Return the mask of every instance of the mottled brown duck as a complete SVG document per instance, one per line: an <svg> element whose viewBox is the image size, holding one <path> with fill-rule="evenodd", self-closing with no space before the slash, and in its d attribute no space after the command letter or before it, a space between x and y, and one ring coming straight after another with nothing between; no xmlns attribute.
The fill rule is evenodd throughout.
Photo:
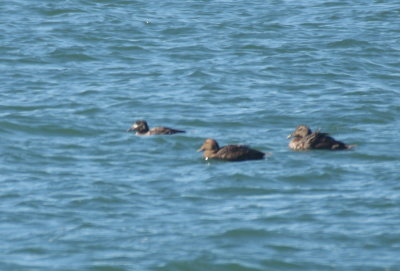
<svg viewBox="0 0 400 271"><path fill-rule="evenodd" d="M185 131L181 130L174 129L166 127L157 127L150 129L146 121L142 120L137 120L131 127L127 132L136 131L136 135L142 136L159 135L169 135L179 133L185 133Z"/></svg>
<svg viewBox="0 0 400 271"><path fill-rule="evenodd" d="M244 145L228 145L223 147L219 147L217 141L209 138L205 140L204 144L198 150L198 152L204 151L203 156L205 160L212 159L216 159L228 161L238 161L251 160L255 160L264 159L265 153L248 147Z"/></svg>
<svg viewBox="0 0 400 271"><path fill-rule="evenodd" d="M289 135L288 138L293 138L289 143L289 148L296 150L306 150L317 149L338 150L342 150L351 149L355 145L348 145L340 141L338 141L333 138L326 133L321 133L320 131L312 132L308 126L304 125L299 125L292 134Z"/></svg>

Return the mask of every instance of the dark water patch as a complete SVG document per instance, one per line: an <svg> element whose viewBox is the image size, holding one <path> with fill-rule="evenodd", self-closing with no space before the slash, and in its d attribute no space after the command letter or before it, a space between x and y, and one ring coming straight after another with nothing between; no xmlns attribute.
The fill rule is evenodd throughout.
<svg viewBox="0 0 400 271"><path fill-rule="evenodd" d="M45 134L48 136L58 136L69 137L73 136L75 137L88 136L92 136L97 134L96 130L87 130L86 128L82 127L81 129L63 126L51 125L34 125L36 126L30 125L21 126L13 125L12 124L7 126L21 132L25 132L29 133L33 135Z"/></svg>
<svg viewBox="0 0 400 271"><path fill-rule="evenodd" d="M368 15L364 18L365 21L370 22L378 22L385 23L385 19L393 18L394 17L398 16L399 13L400 15L400 10L395 6L391 7L389 6L385 6L387 10L378 10L372 14Z"/></svg>
<svg viewBox="0 0 400 271"><path fill-rule="evenodd" d="M194 29L192 28L194 27L185 27L181 26L183 27L174 27L162 30L161 33L162 34L168 36L172 35L173 36L177 36L185 34L193 34Z"/></svg>
<svg viewBox="0 0 400 271"><path fill-rule="evenodd" d="M335 172L326 173L322 171L320 173L314 172L308 172L307 174L283 176L279 178L279 179L285 182L296 183L300 183L317 182L321 182L331 180L331 179L335 174L336 176Z"/></svg>
<svg viewBox="0 0 400 271"><path fill-rule="evenodd" d="M360 153L358 152L351 155L354 157L354 158L363 160L370 161L379 162L377 161L383 162L390 161L394 161L398 158L395 156L390 156L386 154L385 155L381 154L374 154Z"/></svg>
<svg viewBox="0 0 400 271"><path fill-rule="evenodd" d="M130 266L123 266L119 267L114 265L110 265L104 264L105 265L98 264L93 265L95 266L87 266L88 270L99 271L125 271L130 270ZM109 260L114 260L115 262L115 259L111 259Z"/></svg>
<svg viewBox="0 0 400 271"><path fill-rule="evenodd" d="M111 205L119 205L125 203L126 201L122 199L112 196L107 197L99 196L97 197L75 199L71 200L70 205L74 207L83 207L98 206L99 210L109 209L113 209Z"/></svg>
<svg viewBox="0 0 400 271"><path fill-rule="evenodd" d="M22 56L24 57L19 57L18 62L22 64L26 64L37 65L44 65L48 64L48 61L42 57L38 56ZM22 76L24 75L19 75Z"/></svg>
<svg viewBox="0 0 400 271"><path fill-rule="evenodd" d="M195 260L173 261L160 267L157 267L156 270L165 271L186 271L190 270L195 271L207 270L214 271L253 271L259 271L264 269L250 267L237 263L217 263L205 261L201 259L193 259Z"/></svg>
<svg viewBox="0 0 400 271"><path fill-rule="evenodd" d="M127 45L113 46L109 48L113 50L113 51L124 52L124 53L122 54L126 56L126 52L133 53L146 54L152 52L147 49L146 49L144 45L139 46L141 45L125 44Z"/></svg>
<svg viewBox="0 0 400 271"><path fill-rule="evenodd" d="M199 70L197 70L192 72L187 76L191 77L202 78L207 78L211 77L210 74L207 73Z"/></svg>
<svg viewBox="0 0 400 271"><path fill-rule="evenodd" d="M79 62L94 61L98 60L97 58L91 55L83 53L77 53L83 49L78 49L75 51L70 51L73 49L65 50L58 50L57 48L57 50L49 54L49 58L50 57L52 61L75 62Z"/></svg>
<svg viewBox="0 0 400 271"><path fill-rule="evenodd" d="M276 253L287 252L298 252L302 250L302 248L300 247L294 247L288 246L277 244L276 245L272 244L273 245L269 245L268 247L276 251Z"/></svg>
<svg viewBox="0 0 400 271"><path fill-rule="evenodd" d="M283 30L288 29L291 27L289 26L281 23L275 22L273 23L265 23L263 27L265 28L263 29L270 30Z"/></svg>
<svg viewBox="0 0 400 271"><path fill-rule="evenodd" d="M49 8L45 9L35 9L44 15L47 16L56 16L54 17L65 15L79 13L83 13L84 11L80 9L64 8Z"/></svg>
<svg viewBox="0 0 400 271"><path fill-rule="evenodd" d="M86 108L88 109L76 110L74 113L74 114L86 116L94 115L98 114L102 112L102 110L98 108Z"/></svg>
<svg viewBox="0 0 400 271"><path fill-rule="evenodd" d="M12 117L16 116L14 115L15 113L20 114L21 114L21 112L29 111L27 112L36 111L40 111L51 108L56 108L59 106L50 106L47 104L37 104L33 105L4 105L0 106L2 110L8 111L12 111L7 114Z"/></svg>
<svg viewBox="0 0 400 271"><path fill-rule="evenodd" d="M224 187L212 189L210 189L207 193L215 194L221 196L228 196L226 195L235 196L244 196L263 195L267 195L271 194L276 193L276 191L257 187L252 188L254 187L238 186L240 187Z"/></svg>
<svg viewBox="0 0 400 271"><path fill-rule="evenodd" d="M389 74L385 73L378 73L380 74L375 73L371 73L370 76L373 77L381 79L392 80L399 80L400 78L400 74L396 73Z"/></svg>
<svg viewBox="0 0 400 271"><path fill-rule="evenodd" d="M324 3L320 3L317 5L315 6L320 7L337 7L348 6L351 4L345 1L325 1Z"/></svg>
<svg viewBox="0 0 400 271"><path fill-rule="evenodd" d="M354 39L344 39L342 40L333 42L326 44L329 46L327 47L336 48L345 48L358 47L362 47L371 46L369 42L367 41L358 40Z"/></svg>
<svg viewBox="0 0 400 271"><path fill-rule="evenodd" d="M275 268L281 270L303 270L304 266L310 266L307 268L311 268L311 270L320 270L318 269L312 269L315 268L321 268L325 270L332 270L334 269L329 269L329 266L319 266L317 265L313 267L308 265L309 264L302 264L299 262L295 262L289 259L284 259L280 260L274 259L271 259L267 260L263 260L262 263L266 268Z"/></svg>
<svg viewBox="0 0 400 271"><path fill-rule="evenodd" d="M247 52L248 53L250 51L263 51L269 48L264 45L250 44L245 44L240 47L240 50L243 50Z"/></svg>
<svg viewBox="0 0 400 271"><path fill-rule="evenodd" d="M240 239L242 238L247 239L251 239L264 238L272 235L271 234L271 233L264 231L266 230L254 229L235 229L233 230L229 230L225 232L215 236L212 238L231 239Z"/></svg>

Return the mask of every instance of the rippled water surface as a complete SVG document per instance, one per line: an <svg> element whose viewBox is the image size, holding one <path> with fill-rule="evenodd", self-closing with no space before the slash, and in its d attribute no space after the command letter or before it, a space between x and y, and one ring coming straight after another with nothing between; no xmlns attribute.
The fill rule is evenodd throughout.
<svg viewBox="0 0 400 271"><path fill-rule="evenodd" d="M222 270L236 271L295 270L400 270L400 179L399 175L400 89L400 7L397 0L359 1L194 1L92 0L36 1L11 0L0 2L0 173L0 270L94 270L98 271L151 270L163 271ZM300 123L329 133L337 139L356 146L354 150L337 152L321 151L295 152L288 150L286 137ZM196 151L205 139L216 138L220 145L242 143L272 154L264 160L235 163L204 161ZM126 131L136 119L146 119L151 127L162 125L186 130L185 135L138 137Z"/></svg>

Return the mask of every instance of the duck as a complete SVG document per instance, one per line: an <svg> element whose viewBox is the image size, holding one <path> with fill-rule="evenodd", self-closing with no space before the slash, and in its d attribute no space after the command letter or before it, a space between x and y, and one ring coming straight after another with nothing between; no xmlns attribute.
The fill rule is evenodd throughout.
<svg viewBox="0 0 400 271"><path fill-rule="evenodd" d="M128 130L128 132L131 132L136 131L136 135L142 136L159 135L169 135L179 133L185 133L185 131L181 130L174 129L166 127L155 127L151 129L149 129L149 127L146 121L144 120L137 120Z"/></svg>
<svg viewBox="0 0 400 271"><path fill-rule="evenodd" d="M219 148L217 141L211 138L209 138L204 141L204 144L196 151L200 152L204 152L203 156L206 160L211 159L215 159L229 161L235 161L256 160L263 159L266 153L251 148L245 145L227 145Z"/></svg>
<svg viewBox="0 0 400 271"><path fill-rule="evenodd" d="M295 131L290 134L287 138L293 138L288 145L290 149L297 150L325 149L330 150L345 150L350 149L354 147L354 145L349 145L342 142L338 141L333 138L327 133L323 133L319 131L313 132L308 126L304 125L300 125L296 127Z"/></svg>

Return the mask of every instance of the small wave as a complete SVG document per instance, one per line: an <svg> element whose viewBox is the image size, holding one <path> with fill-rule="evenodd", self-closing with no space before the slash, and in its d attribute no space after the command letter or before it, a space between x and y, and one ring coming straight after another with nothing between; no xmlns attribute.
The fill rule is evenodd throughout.
<svg viewBox="0 0 400 271"><path fill-rule="evenodd" d="M229 195L240 195L242 196L247 195L245 196L254 195L262 195L271 194L277 191L274 191L269 189L265 189L257 187L224 187L222 188L217 188L209 190L208 193L213 193L226 196ZM243 180L247 180L249 179L245 179Z"/></svg>
<svg viewBox="0 0 400 271"><path fill-rule="evenodd" d="M168 271L172 270L177 271L203 271L207 270L230 271L266 271L265 267L261 266L256 262L250 263L239 259L233 260L227 260L223 261L215 262L215 257L217 256L211 255L196 257L192 259L182 260L173 260L155 268L154 269L158 271Z"/></svg>
<svg viewBox="0 0 400 271"><path fill-rule="evenodd" d="M76 53L85 49L81 48L66 48L64 49L57 49L50 53L49 56L51 59L59 61L59 60L66 61L75 61L79 62L90 61L94 61L98 59L94 57L84 53Z"/></svg>
<svg viewBox="0 0 400 271"><path fill-rule="evenodd" d="M196 30L191 27L178 27L174 28L169 28L161 31L161 34L170 35L177 35L182 34L191 33Z"/></svg>
<svg viewBox="0 0 400 271"><path fill-rule="evenodd" d="M150 51L145 48L146 47L135 45L120 45L116 46L111 46L110 49L112 49L114 51L121 51L127 53L125 52L130 52L134 53L135 52L143 54L144 53L150 53Z"/></svg>
<svg viewBox="0 0 400 271"><path fill-rule="evenodd" d="M83 13L83 10L77 9L61 8L57 9L58 8L54 9L38 9L43 15L52 16L58 16L66 14L81 13Z"/></svg>
<svg viewBox="0 0 400 271"><path fill-rule="evenodd" d="M213 238L231 239L240 238L247 238L245 239L252 238L263 238L274 235L272 233L267 231L263 229L239 228L241 229L236 229L228 230L224 232L217 235L213 235Z"/></svg>
<svg viewBox="0 0 400 271"><path fill-rule="evenodd" d="M343 39L343 40L331 42L327 44L329 46L327 47L336 48L341 48L358 47L362 47L369 46L370 44L369 42L360 40L352 39Z"/></svg>

